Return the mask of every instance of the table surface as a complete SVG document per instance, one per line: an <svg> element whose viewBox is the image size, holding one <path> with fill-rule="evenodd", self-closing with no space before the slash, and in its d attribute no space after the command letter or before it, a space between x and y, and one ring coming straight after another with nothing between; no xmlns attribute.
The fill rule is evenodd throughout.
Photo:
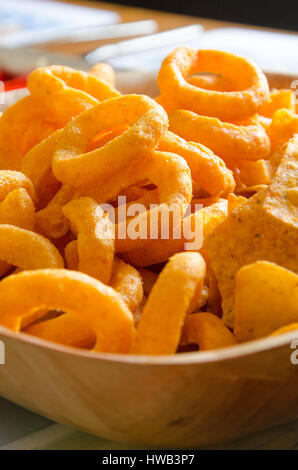
<svg viewBox="0 0 298 470"><path fill-rule="evenodd" d="M52 422L40 416L30 412L0 397L0 450L9 449L26 449L31 450L44 449L79 449L110 450L117 449L121 450L128 449L136 449L136 447L108 441ZM202 24L205 29L210 29L234 26L240 26L233 23L174 14L99 2L95 3L89 2L72 1L70 2L119 12L122 22L127 22L145 19L153 19L157 22L160 31L185 26L191 24ZM214 449L298 449L298 420L297 420L263 432L242 438L236 441L220 444L210 448ZM83 53L105 43L102 41L94 41L82 44L67 44L58 46L48 45L48 49L71 54ZM185 448L187 443L181 442L181 448ZM246 27L256 29L266 29L250 26Z"/></svg>

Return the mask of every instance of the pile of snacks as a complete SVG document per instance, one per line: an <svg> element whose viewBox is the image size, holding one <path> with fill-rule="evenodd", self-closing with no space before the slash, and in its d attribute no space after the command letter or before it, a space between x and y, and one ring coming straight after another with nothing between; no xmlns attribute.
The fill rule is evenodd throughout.
<svg viewBox="0 0 298 470"><path fill-rule="evenodd" d="M115 89L113 69L100 63L87 73L60 66L45 67L33 71L27 81L29 95L8 108L0 118L0 323L16 332L22 332L64 345L105 352L159 355L185 351L214 349L298 328L298 124L294 93L290 90L269 90L266 77L256 65L243 58L219 51L197 50L176 48L163 62L157 79L161 93L155 100L143 95L122 95Z"/></svg>

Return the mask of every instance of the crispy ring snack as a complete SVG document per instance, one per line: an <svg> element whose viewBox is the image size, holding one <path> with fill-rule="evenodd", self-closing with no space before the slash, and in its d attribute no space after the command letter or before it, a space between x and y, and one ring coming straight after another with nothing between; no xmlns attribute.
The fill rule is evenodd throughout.
<svg viewBox="0 0 298 470"><path fill-rule="evenodd" d="M101 80L94 75L72 69L68 67L53 65L52 66L36 69L28 77L27 82L27 86L34 100L43 104L46 110L48 118L65 124L68 120L90 107L95 105L100 101L121 95L113 87L106 82Z"/></svg>
<svg viewBox="0 0 298 470"><path fill-rule="evenodd" d="M72 231L77 237L78 263L78 270L87 274L101 281L106 284L109 284L112 274L115 244L114 227L106 212L90 198L84 198L74 199L63 207L63 212L69 221Z"/></svg>
<svg viewBox="0 0 298 470"><path fill-rule="evenodd" d="M188 243L192 245L197 237L199 246L197 249L202 252L206 252L206 241L209 235L211 235L215 229L227 217L227 200L222 200L209 206L205 207L186 217L182 221L181 226L174 230L173 236L168 239L154 239L146 240L147 243L141 248L124 253L125 260L135 266L144 267L165 261L171 256L185 250L185 244ZM118 242L116 239L116 250Z"/></svg>
<svg viewBox="0 0 298 470"><path fill-rule="evenodd" d="M157 207L151 209L136 216L133 221L134 225L147 228L143 238L134 239L127 233L123 238L120 234L125 234L130 225L125 222L121 223L116 226L116 247L117 251L122 252L129 251L145 245L150 241L150 228L153 224L152 219L156 220L157 236L158 238L162 237L160 230L161 223L159 221L163 211L166 215L172 208L177 216L169 228L170 233L175 226L181 223L182 217L192 197L192 187L190 171L188 166L184 159L174 154L156 151L152 155L142 166L142 171L148 178L152 182L158 187L160 203Z"/></svg>
<svg viewBox="0 0 298 470"><path fill-rule="evenodd" d="M35 226L35 208L33 202L26 189L22 188L12 190L0 204L0 224L5 224L12 225L29 230L33 230Z"/></svg>
<svg viewBox="0 0 298 470"><path fill-rule="evenodd" d="M105 63L98 63L92 67L89 71L88 73L95 76L100 79L103 80L113 87L115 87L115 73L113 69L109 64Z"/></svg>
<svg viewBox="0 0 298 470"><path fill-rule="evenodd" d="M163 151L175 153L182 156L187 162L190 168L193 180L199 183L210 195L219 196L233 191L235 186L232 172L227 168L222 160L218 157L208 148L198 143L188 142L169 131L162 136L159 146L159 150Z"/></svg>
<svg viewBox="0 0 298 470"><path fill-rule="evenodd" d="M268 118L272 118L274 114L278 109L285 108L295 113L295 95L293 91L288 89L273 89L270 94L269 98L262 106L259 110L259 114Z"/></svg>
<svg viewBox="0 0 298 470"><path fill-rule="evenodd" d="M35 191L33 185L31 181L27 176L22 173L18 171L4 170L0 170L0 201L3 201L10 192L16 189L23 188L25 189L33 201L36 202L36 196Z"/></svg>
<svg viewBox="0 0 298 470"><path fill-rule="evenodd" d="M231 332L217 316L211 313L204 312L188 315L185 319L182 335L182 343L186 344L193 343L199 346L200 351L215 349L231 346L236 344L236 340L234 336Z"/></svg>
<svg viewBox="0 0 298 470"><path fill-rule="evenodd" d="M253 160L268 158L270 153L270 141L263 127L257 124L249 125L245 126L221 121L217 118L199 115L190 111L182 110L176 110L171 113L169 117L170 125L171 130L185 139L203 144L210 148L217 155L227 162L238 159Z"/></svg>
<svg viewBox="0 0 298 470"><path fill-rule="evenodd" d="M269 90L266 78L258 66L247 60L238 56L221 51L203 50L196 50L184 47L179 47L169 54L163 62L158 77L158 84L162 94L179 109L186 109L202 115L216 117L226 121L241 119L256 113L261 106L269 97ZM223 92L199 88L187 82L186 78L190 75L204 72L219 74L226 79L235 83L235 91Z"/></svg>
<svg viewBox="0 0 298 470"><path fill-rule="evenodd" d="M63 268L64 264L63 260L59 252L51 242L42 236L30 231L11 225L0 225L0 259L10 264L18 267L22 269L57 268Z"/></svg>
<svg viewBox="0 0 298 470"><path fill-rule="evenodd" d="M235 84L230 80L226 78L219 74L212 74L208 73L206 74L194 75L187 77L186 81L191 84L199 88L202 88L208 90L223 91L227 92L228 91L233 91L233 87L235 90Z"/></svg>
<svg viewBox="0 0 298 470"><path fill-rule="evenodd" d="M61 238L66 234L69 229L69 224L66 218L63 213L62 209L68 202L72 200L76 193L74 189L64 184L58 191L53 198L45 208L41 210L36 213L36 225L37 231L50 238L57 239Z"/></svg>
<svg viewBox="0 0 298 470"><path fill-rule="evenodd" d="M91 349L93 348L96 342L96 336L92 328L80 318L70 314L62 314L56 318L44 320L37 323L34 323L23 330L25 333L50 341L68 346L80 348Z"/></svg>
<svg viewBox="0 0 298 470"><path fill-rule="evenodd" d="M146 303L139 322L135 339L132 348L132 352L136 354L149 354L154 355L175 353L178 346L184 319L194 299L200 296L206 272L206 265L204 260L199 253L189 252L187 253L179 253L171 258L159 276L157 281L152 290Z"/></svg>
<svg viewBox="0 0 298 470"><path fill-rule="evenodd" d="M110 286L114 288L121 296L128 307L133 314L141 303L143 298L143 292L142 279L138 271L132 266L122 260L116 258L114 262L112 276L110 282Z"/></svg>
<svg viewBox="0 0 298 470"><path fill-rule="evenodd" d="M80 187L106 180L110 176L136 161L146 158L157 145L163 132L166 130L168 121L164 110L151 99L142 95L128 95L102 102L81 114L74 119L65 127L57 145L53 160L53 172L57 179L74 187ZM88 143L96 134L126 124L130 126L121 136L112 140L102 147L93 151L85 153Z"/></svg>
<svg viewBox="0 0 298 470"><path fill-rule="evenodd" d="M64 255L66 263L67 268L71 270L78 270L79 264L79 257L78 253L77 240L71 240L65 247L64 251Z"/></svg>
<svg viewBox="0 0 298 470"><path fill-rule="evenodd" d="M47 121L44 116L44 111L40 103L34 103L31 96L27 96L18 101L13 105L7 108L1 117L0 122L0 169L20 170L22 158L32 147L52 133L60 126L56 123Z"/></svg>
<svg viewBox="0 0 298 470"><path fill-rule="evenodd" d="M50 310L58 310L66 312L86 322L96 335L95 351L115 353L126 353L130 349L134 334L134 325L133 316L119 294L110 287L82 273L60 269L42 269L24 272L4 278L0 284L0 324L17 332L43 315L45 306Z"/></svg>
<svg viewBox="0 0 298 470"><path fill-rule="evenodd" d="M60 129L29 150L22 160L21 171L32 181L38 198L38 204L37 208L40 210L44 208L50 202L61 187L61 182L57 181L52 172L52 162L53 154L57 144L58 139L62 133L62 129Z"/></svg>

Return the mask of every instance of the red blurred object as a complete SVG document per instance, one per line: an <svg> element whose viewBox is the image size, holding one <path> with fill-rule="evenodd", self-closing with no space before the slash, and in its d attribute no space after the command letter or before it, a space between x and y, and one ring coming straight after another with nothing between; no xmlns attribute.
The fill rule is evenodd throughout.
<svg viewBox="0 0 298 470"><path fill-rule="evenodd" d="M26 87L27 76L23 76L12 78L8 78L7 76L5 80L5 74L3 74L0 71L0 80L4 81L4 83L5 91L9 91L17 89ZM3 78L1 78L2 76L3 75Z"/></svg>

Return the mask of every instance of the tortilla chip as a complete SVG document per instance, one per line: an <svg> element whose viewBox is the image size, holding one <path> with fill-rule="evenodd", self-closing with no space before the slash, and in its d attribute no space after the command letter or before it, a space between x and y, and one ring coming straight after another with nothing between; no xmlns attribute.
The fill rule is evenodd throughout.
<svg viewBox="0 0 298 470"><path fill-rule="evenodd" d="M258 261L256 263L242 267L238 272L236 276L235 315L235 326L234 333L237 341L241 342L255 339L269 335L277 329L298 321L298 275L275 264L264 261Z"/></svg>
<svg viewBox="0 0 298 470"><path fill-rule="evenodd" d="M282 266L294 272L298 273L298 260L297 251L298 239L296 187L298 186L298 135L290 141L283 154L280 165L271 185L265 190L256 194L245 203L238 207L216 228L207 241L208 253L212 268L217 279L222 298L223 320L228 326L233 327L234 321L234 305L235 277L237 272L242 266L253 263L259 260L266 260Z"/></svg>

